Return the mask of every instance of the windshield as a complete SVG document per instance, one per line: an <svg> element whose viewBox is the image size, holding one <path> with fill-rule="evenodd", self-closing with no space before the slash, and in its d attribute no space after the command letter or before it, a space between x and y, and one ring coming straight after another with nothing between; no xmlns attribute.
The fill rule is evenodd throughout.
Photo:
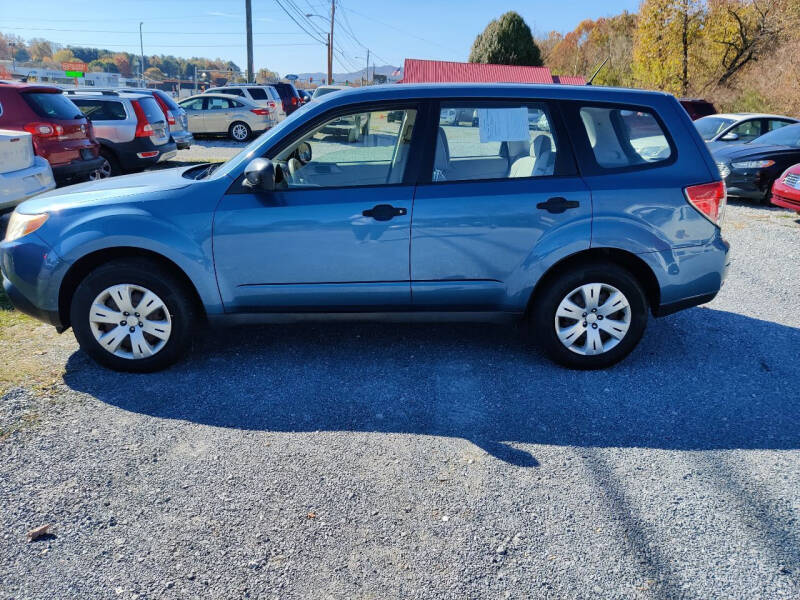
<svg viewBox="0 0 800 600"><path fill-rule="evenodd" d="M225 176L231 174L236 168L254 158L261 156L264 150L269 144L271 140L279 138L287 130L291 129L295 121L304 116L305 112L298 109L288 117L253 141L249 144L239 153L220 165L213 173L217 176Z"/></svg>
<svg viewBox="0 0 800 600"><path fill-rule="evenodd" d="M314 99L327 94L341 90L339 88L323 87L319 87L314 91L313 95Z"/></svg>
<svg viewBox="0 0 800 600"><path fill-rule="evenodd" d="M761 136L750 142L753 145L779 145L800 148L800 124L796 124L777 129Z"/></svg>
<svg viewBox="0 0 800 600"><path fill-rule="evenodd" d="M735 122L735 119L730 119L718 117L704 117L693 122L704 141L710 141L722 131Z"/></svg>

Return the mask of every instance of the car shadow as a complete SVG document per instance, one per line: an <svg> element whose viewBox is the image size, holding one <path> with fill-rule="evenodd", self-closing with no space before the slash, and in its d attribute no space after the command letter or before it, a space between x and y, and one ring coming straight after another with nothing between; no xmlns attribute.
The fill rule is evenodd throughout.
<svg viewBox="0 0 800 600"><path fill-rule="evenodd" d="M220 427L281 432L328 431L388 432L465 438L497 458L518 466L538 466L530 445L542 444L587 447L635 447L680 450L753 449L800 449L800 413L796 407L800 373L793 361L800 343L800 329L708 308L697 308L662 319L651 319L642 343L625 362L605 371L578 372L556 367L532 347L521 327L483 324L312 323L239 328L202 336L187 359L165 372L146 375L116 373L99 368L79 350L69 358L64 379L69 387L131 412Z"/></svg>

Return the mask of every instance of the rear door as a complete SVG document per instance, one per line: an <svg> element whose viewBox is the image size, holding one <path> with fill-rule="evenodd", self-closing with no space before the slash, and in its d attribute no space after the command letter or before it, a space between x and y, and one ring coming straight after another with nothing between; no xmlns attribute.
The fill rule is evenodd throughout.
<svg viewBox="0 0 800 600"><path fill-rule="evenodd" d="M206 100L206 104L204 114L204 119L206 131L214 133L221 133L227 131L231 120L231 104L227 98L209 96Z"/></svg>
<svg viewBox="0 0 800 600"><path fill-rule="evenodd" d="M183 102L179 105L185 110L187 121L189 131L193 133L202 133L207 131L205 125L204 114L205 97L200 97Z"/></svg>
<svg viewBox="0 0 800 600"><path fill-rule="evenodd" d="M543 267L537 262L553 252L565 255L588 248L590 243L592 207L588 189L577 173L565 132L552 106L545 102L511 100L507 101L474 101L468 104L444 103L435 108L440 118L433 118L435 131L431 131L434 149L415 194L411 248L412 305L420 308L478 310L523 310L530 294L530 282L536 280L536 271ZM453 123L452 110L475 116L469 126Z"/></svg>

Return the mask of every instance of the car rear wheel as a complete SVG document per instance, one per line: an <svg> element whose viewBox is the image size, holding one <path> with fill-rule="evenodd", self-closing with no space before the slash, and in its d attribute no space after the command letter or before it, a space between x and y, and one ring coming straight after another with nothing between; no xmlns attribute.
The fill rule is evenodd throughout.
<svg viewBox="0 0 800 600"><path fill-rule="evenodd" d="M89 180L91 181L103 179L118 175L122 172L115 157L108 152L101 150L100 156L103 160L101 167L89 174Z"/></svg>
<svg viewBox="0 0 800 600"><path fill-rule="evenodd" d="M636 347L642 336L648 319L648 303L641 285L630 272L614 264L589 264L573 268L548 281L545 288L538 296L529 316L531 328L547 355L558 364L577 369L599 369L608 367L625 358Z"/></svg>
<svg viewBox="0 0 800 600"><path fill-rule="evenodd" d="M122 259L109 262L91 272L77 287L72 300L70 315L74 334L81 348L99 364L118 371L151 372L165 368L179 359L188 347L192 333L197 327L194 305L184 285L158 263L144 259Z"/></svg>
<svg viewBox="0 0 800 600"><path fill-rule="evenodd" d="M247 140L251 134L251 130L249 126L245 123L241 122L235 122L230 125L229 130L229 135L233 140L242 142Z"/></svg>

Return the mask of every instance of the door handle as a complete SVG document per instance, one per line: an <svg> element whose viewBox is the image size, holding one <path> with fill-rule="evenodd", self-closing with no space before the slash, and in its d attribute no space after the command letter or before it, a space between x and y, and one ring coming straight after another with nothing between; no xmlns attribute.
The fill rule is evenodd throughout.
<svg viewBox="0 0 800 600"><path fill-rule="evenodd" d="M402 216L407 214L407 209L401 207L397 208L387 204L380 204L370 209L362 211L362 216L374 218L377 221L387 221L396 216Z"/></svg>
<svg viewBox="0 0 800 600"><path fill-rule="evenodd" d="M538 203L536 208L542 209L554 214L559 214L564 212L568 209L579 207L580 203L577 201L570 201L562 197L553 197L544 202Z"/></svg>

